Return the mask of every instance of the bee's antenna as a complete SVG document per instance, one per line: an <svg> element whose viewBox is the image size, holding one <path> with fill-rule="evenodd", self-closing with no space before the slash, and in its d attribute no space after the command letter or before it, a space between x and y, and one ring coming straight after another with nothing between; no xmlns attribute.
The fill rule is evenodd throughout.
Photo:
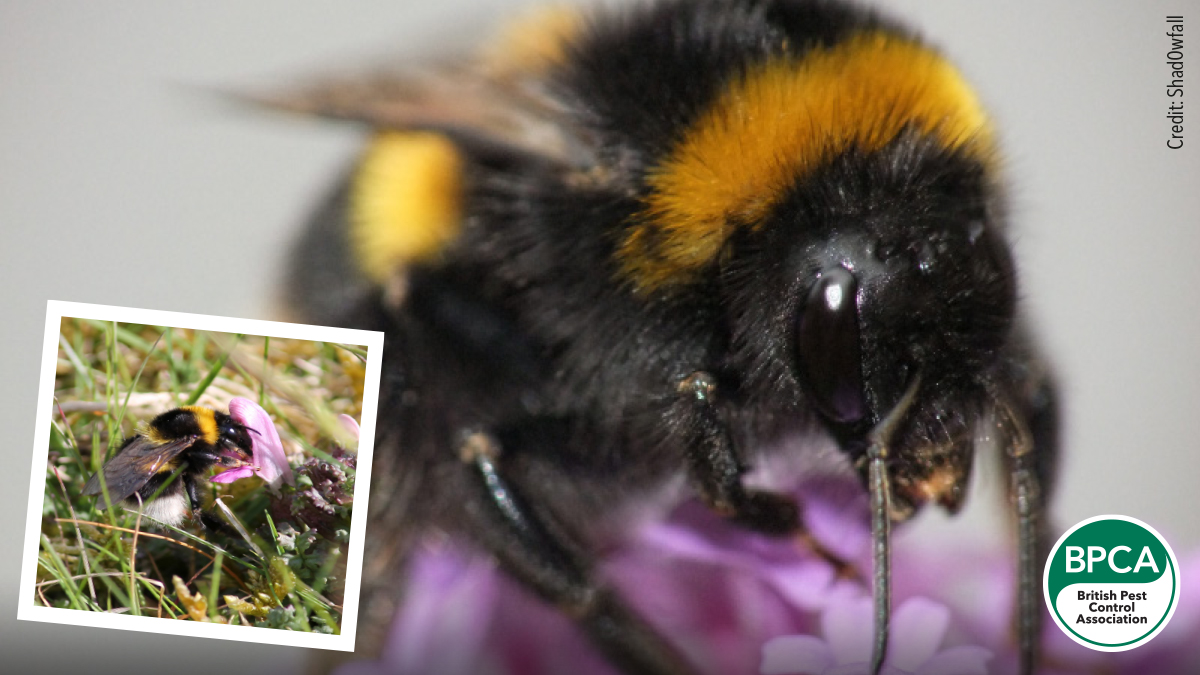
<svg viewBox="0 0 1200 675"><path fill-rule="evenodd" d="M913 379L902 398L884 418L873 428L868 437L868 486L871 503L871 531L873 566L874 637L870 672L875 675L880 672L887 652L890 623L891 595L890 535L891 529L891 488L887 465L889 451L888 444L896 429L915 399L920 383L919 372Z"/></svg>
<svg viewBox="0 0 1200 675"><path fill-rule="evenodd" d="M255 429L245 424L235 421L231 422L231 424L236 427L256 434L260 436L262 434Z"/></svg>

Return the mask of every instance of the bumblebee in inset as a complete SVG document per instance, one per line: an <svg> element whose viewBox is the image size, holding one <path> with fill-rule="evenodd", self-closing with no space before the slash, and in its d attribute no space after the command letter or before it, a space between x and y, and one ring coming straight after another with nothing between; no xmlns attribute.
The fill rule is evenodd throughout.
<svg viewBox="0 0 1200 675"><path fill-rule="evenodd" d="M144 430L125 440L117 454L89 479L82 491L83 495L102 495L101 478L102 474L109 501L102 509L119 501L126 509L141 510L145 516L169 525L178 525L190 511L197 522L213 529L220 522L204 512L196 483L213 466L234 468L252 465L252 442L248 428L229 415L200 406L187 406L165 412L152 419Z"/></svg>
<svg viewBox="0 0 1200 675"><path fill-rule="evenodd" d="M595 573L594 552L638 503L660 498L685 475L695 497L744 527L775 537L804 534L800 506L787 495L747 486L742 479L770 448L802 453L833 441L841 450L830 469L856 475L871 495L877 670L886 653L890 602L890 527L932 501L953 512L963 504L977 438L988 437L1004 452L1019 540L1018 625L1024 672L1033 668L1040 609L1039 570L1046 539L1045 505L1057 443L1056 390L1020 314L1016 273L1008 242L996 134L980 100L951 63L907 28L855 5L825 0L666 0L592 13L553 12L518 26L476 61L337 82L271 101L288 109L361 122L375 133L358 163L316 214L295 253L287 288L300 319L387 332L364 592L370 620L386 626L404 553L420 533L434 527L471 540L527 587L571 616L613 663L631 673L694 673L685 656L646 625Z"/></svg>

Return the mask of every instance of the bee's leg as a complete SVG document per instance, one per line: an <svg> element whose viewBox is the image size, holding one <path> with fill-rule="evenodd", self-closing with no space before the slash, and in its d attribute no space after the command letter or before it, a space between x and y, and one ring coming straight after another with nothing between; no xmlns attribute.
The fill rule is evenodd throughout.
<svg viewBox="0 0 1200 675"><path fill-rule="evenodd" d="M645 675L688 675L695 672L682 655L641 618L611 589L601 584L594 576L580 549L552 522L539 517L524 496L517 477L506 475L498 441L488 432L474 432L466 435L460 449L460 458L473 467L478 491L467 508L479 541L486 546L508 572L545 600L557 606L574 619L595 644L623 672Z"/></svg>
<svg viewBox="0 0 1200 675"><path fill-rule="evenodd" d="M756 490L747 490L741 481L745 469L737 456L725 425L718 415L715 404L717 386L715 376L703 371L696 371L680 382L678 388L681 398L677 405L677 414L699 442L692 443L689 458L691 475L704 501L719 513L750 529L772 535L791 535L802 529L798 503L786 495Z"/></svg>
<svg viewBox="0 0 1200 675"><path fill-rule="evenodd" d="M1016 625L1022 675L1032 673L1036 665L1042 617L1041 565L1049 553L1051 530L1047 509L1058 457L1058 406L1056 389L1049 377L1039 370L1037 376L1020 386L1008 405L1001 405L997 411L999 438L1006 448L1004 456L1009 473L1008 491L1016 522L1018 555L1017 570Z"/></svg>
<svg viewBox="0 0 1200 675"><path fill-rule="evenodd" d="M197 484L193 477L185 473L182 477L191 508L194 520L207 526L203 521L203 515L201 506L203 502L201 501Z"/></svg>
<svg viewBox="0 0 1200 675"><path fill-rule="evenodd" d="M794 537L810 550L830 563L841 577L855 578L859 576L857 569L826 548L808 532L803 523L799 504L788 495L746 488L741 480L745 469L738 457L726 427L717 412L715 402L717 391L716 377L704 371L698 371L681 380L677 389L679 394L675 414L685 428L691 429L695 441L689 445L690 475L702 499L714 510L746 528L769 535Z"/></svg>
<svg viewBox="0 0 1200 675"><path fill-rule="evenodd" d="M228 535L237 535L236 531L227 525L210 512L205 511L202 507L203 502L200 497L198 485L195 479L185 473L182 478L191 507L191 512L194 522L198 523L206 530L218 532Z"/></svg>

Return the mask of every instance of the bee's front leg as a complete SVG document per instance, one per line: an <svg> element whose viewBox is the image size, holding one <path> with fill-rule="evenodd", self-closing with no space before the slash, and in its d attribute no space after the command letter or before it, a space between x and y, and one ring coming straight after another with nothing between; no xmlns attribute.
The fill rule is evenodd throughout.
<svg viewBox="0 0 1200 675"><path fill-rule="evenodd" d="M681 380L677 387L679 398L675 405L674 414L689 436L688 457L691 478L702 499L718 513L747 528L767 535L793 537L832 565L841 577L859 578L857 569L827 549L808 532L803 523L801 505L790 496L773 492L745 488L742 478L746 468L739 458L726 426L718 414L717 405L718 386L715 375L705 371L696 371Z"/></svg>
<svg viewBox="0 0 1200 675"><path fill-rule="evenodd" d="M1009 475L1008 493L1017 534L1016 634L1020 658L1020 674L1034 673L1039 661L1039 645L1043 616L1042 566L1048 555L1055 532L1047 512L1058 461L1060 419L1057 387L1043 362L1031 354L1015 360L1012 368L1014 383L1009 392L998 399L995 414L999 441L1005 452L1003 456Z"/></svg>

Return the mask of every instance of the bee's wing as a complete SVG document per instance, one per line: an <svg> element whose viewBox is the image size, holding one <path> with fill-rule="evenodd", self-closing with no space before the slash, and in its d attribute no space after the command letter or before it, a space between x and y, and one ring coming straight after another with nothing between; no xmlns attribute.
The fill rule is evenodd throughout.
<svg viewBox="0 0 1200 675"><path fill-rule="evenodd" d="M553 92L554 88L545 71L536 68L520 69L479 58L421 68L381 70L362 76L329 80L283 94L248 97L252 102L287 111L363 123L376 129L435 130L470 141L480 140L582 169L595 164L594 143Z"/></svg>
<svg viewBox="0 0 1200 675"><path fill-rule="evenodd" d="M173 461L184 451L196 442L197 437L193 436L164 443L155 443L139 434L101 469L107 489L110 503L116 503L130 496L148 482L154 475L168 469ZM82 491L83 495L101 495L100 472L89 478Z"/></svg>

